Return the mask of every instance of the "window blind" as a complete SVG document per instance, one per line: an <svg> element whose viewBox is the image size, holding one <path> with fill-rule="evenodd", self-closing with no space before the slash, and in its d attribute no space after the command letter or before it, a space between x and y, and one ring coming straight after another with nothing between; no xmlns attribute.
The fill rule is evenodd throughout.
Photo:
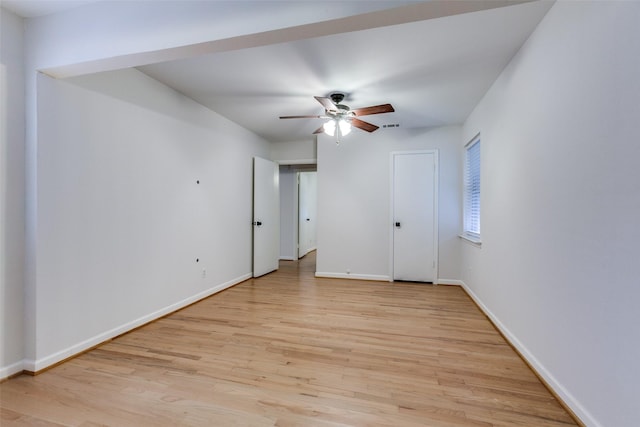
<svg viewBox="0 0 640 427"><path fill-rule="evenodd" d="M480 140L477 136L466 148L465 183L464 229L464 232L471 236L480 238L480 144Z"/></svg>

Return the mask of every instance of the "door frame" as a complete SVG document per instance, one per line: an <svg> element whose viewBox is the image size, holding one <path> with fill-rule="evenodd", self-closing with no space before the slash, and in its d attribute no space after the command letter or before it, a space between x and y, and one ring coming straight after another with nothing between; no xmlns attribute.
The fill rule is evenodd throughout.
<svg viewBox="0 0 640 427"><path fill-rule="evenodd" d="M389 240L390 244L389 251L389 281L394 282L394 188L395 156L399 155L422 154L433 154L434 158L434 243L434 263L435 261L433 285L438 285L439 251L439 210L438 206L439 196L439 149L426 149L424 150L416 150L394 151L390 152L390 179L389 232Z"/></svg>
<svg viewBox="0 0 640 427"><path fill-rule="evenodd" d="M294 200L293 206L294 214L293 212L294 222L289 225L293 228L293 232L295 239L292 257L279 257L280 260L295 261L299 259L299 250L300 240L299 233L300 229L299 220L299 195L300 189L299 174L302 172L316 172L316 178L317 176L317 163L313 160L287 161L279 161L279 165L280 173L284 167L294 174L294 188L292 197Z"/></svg>

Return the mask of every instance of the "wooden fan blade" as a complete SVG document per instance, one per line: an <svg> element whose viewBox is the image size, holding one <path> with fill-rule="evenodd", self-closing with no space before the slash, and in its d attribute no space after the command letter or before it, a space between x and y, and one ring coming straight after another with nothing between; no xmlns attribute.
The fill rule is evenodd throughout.
<svg viewBox="0 0 640 427"><path fill-rule="evenodd" d="M319 134L324 132L324 129L321 125L321 127L317 129L312 133L315 134Z"/></svg>
<svg viewBox="0 0 640 427"><path fill-rule="evenodd" d="M373 106L356 109L351 111L357 116L360 116L378 114L383 113L394 112L395 110L391 104L383 104L381 105Z"/></svg>
<svg viewBox="0 0 640 427"><path fill-rule="evenodd" d="M327 110L336 110L337 108L336 106L330 98L314 96L315 99L321 104L322 104L326 111Z"/></svg>
<svg viewBox="0 0 640 427"><path fill-rule="evenodd" d="M278 118L283 119L289 119L308 118L324 118L327 116L321 115L298 115L296 116L281 116Z"/></svg>
<svg viewBox="0 0 640 427"><path fill-rule="evenodd" d="M375 125L355 118L351 118L350 122L352 126L353 126L368 132L372 132L378 129L379 127Z"/></svg>

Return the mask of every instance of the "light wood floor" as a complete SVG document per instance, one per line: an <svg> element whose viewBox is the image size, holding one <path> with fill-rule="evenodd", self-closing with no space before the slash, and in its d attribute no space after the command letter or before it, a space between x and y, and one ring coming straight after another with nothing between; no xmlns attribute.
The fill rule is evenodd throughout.
<svg viewBox="0 0 640 427"><path fill-rule="evenodd" d="M1 425L142 426L184 425L223 426L564 426L576 424L459 287L405 283L388 283L314 278L315 253L298 262L283 262L279 271L258 279L250 280L114 340L35 377L25 375L0 383Z"/></svg>

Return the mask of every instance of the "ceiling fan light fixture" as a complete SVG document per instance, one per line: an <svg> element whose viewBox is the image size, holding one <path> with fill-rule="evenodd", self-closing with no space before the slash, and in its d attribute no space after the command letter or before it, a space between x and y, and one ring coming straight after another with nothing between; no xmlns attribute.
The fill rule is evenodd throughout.
<svg viewBox="0 0 640 427"><path fill-rule="evenodd" d="M378 129L378 126L360 119L360 116L394 112L395 110L391 104L384 104L350 110L350 107L341 103L346 95L342 93L333 93L327 97L315 96L314 98L325 108L325 115L310 115L280 116L281 119L318 118L329 119L319 128L314 131L313 134L325 133L325 134L336 137L336 143L339 143L340 137L348 135L354 127L370 133Z"/></svg>
<svg viewBox="0 0 640 427"><path fill-rule="evenodd" d="M348 135L351 131L352 127L350 123L347 120L341 119L338 124L339 124L339 129L342 136L344 136Z"/></svg>
<svg viewBox="0 0 640 427"><path fill-rule="evenodd" d="M336 126L336 122L334 120L330 120L326 122L323 125L324 132L328 135L333 136L335 135Z"/></svg>

